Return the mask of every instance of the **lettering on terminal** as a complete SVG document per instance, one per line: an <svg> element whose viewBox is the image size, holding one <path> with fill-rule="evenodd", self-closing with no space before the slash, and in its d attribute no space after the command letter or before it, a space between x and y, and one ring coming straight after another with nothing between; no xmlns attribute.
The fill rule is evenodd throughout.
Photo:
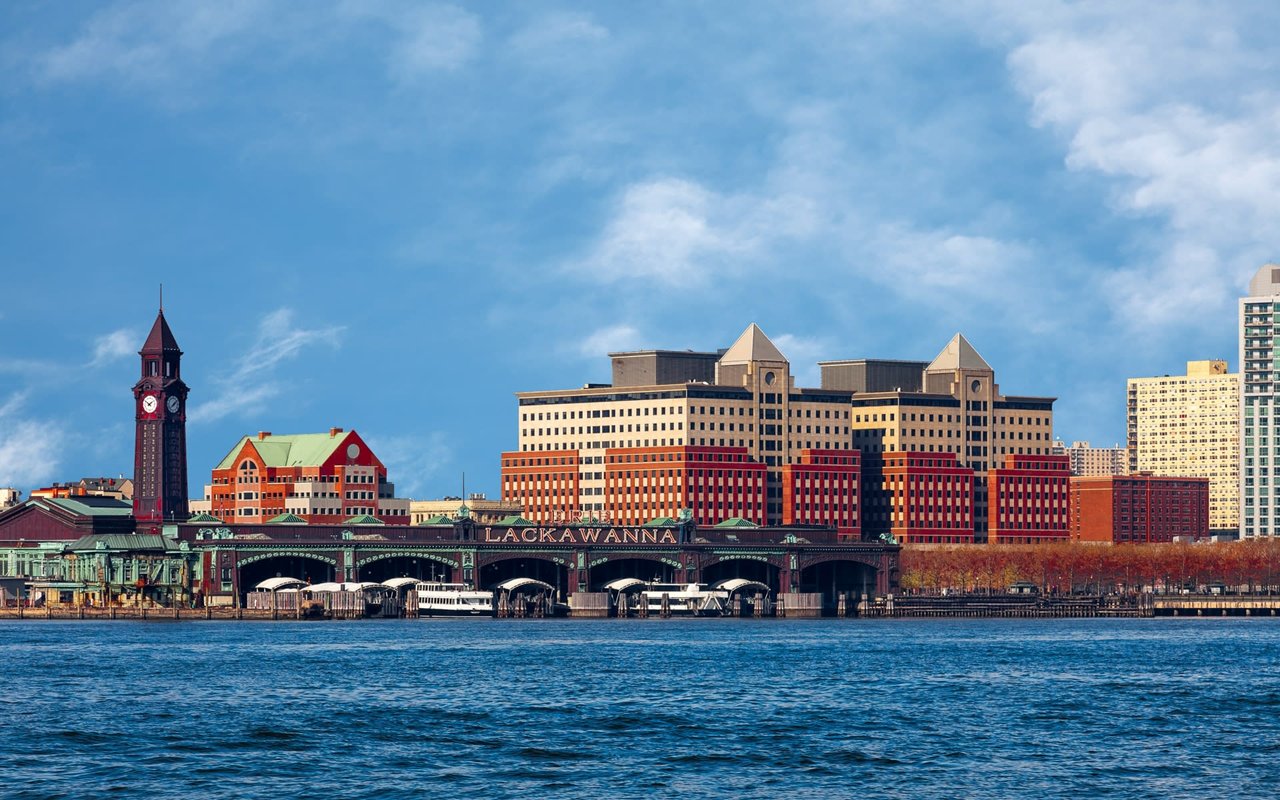
<svg viewBox="0 0 1280 800"><path fill-rule="evenodd" d="M668 546L679 544L677 531L670 529L646 528L578 528L574 527L556 528L522 527L499 528L487 527L482 530L482 541L486 543L597 545L645 545Z"/></svg>

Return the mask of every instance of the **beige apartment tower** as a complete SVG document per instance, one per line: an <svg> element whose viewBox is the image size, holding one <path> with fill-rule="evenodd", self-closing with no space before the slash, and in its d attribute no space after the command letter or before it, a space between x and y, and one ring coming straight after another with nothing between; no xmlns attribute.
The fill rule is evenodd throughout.
<svg viewBox="0 0 1280 800"><path fill-rule="evenodd" d="M1160 476L1209 478L1209 527L1214 532L1238 531L1240 521L1239 510L1240 400L1239 375L1227 372L1227 362L1220 360L1188 361L1186 375L1134 378L1128 380L1127 446L1130 472L1146 472Z"/></svg>

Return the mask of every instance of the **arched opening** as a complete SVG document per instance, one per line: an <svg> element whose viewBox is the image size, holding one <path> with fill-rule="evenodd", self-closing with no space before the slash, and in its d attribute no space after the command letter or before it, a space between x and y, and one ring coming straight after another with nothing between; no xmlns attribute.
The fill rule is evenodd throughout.
<svg viewBox="0 0 1280 800"><path fill-rule="evenodd" d="M271 557L245 564L240 567L240 585L242 592L250 591L262 581L269 578L282 577L296 578L308 583L321 583L335 580L335 569L333 565L318 558L292 555Z"/></svg>
<svg viewBox="0 0 1280 800"><path fill-rule="evenodd" d="M395 556L363 562L359 567L359 581L383 582L392 578L409 577L425 581L452 582L454 570L451 566L437 560L412 556Z"/></svg>
<svg viewBox="0 0 1280 800"><path fill-rule="evenodd" d="M674 580L675 567L655 559L635 558L625 558L611 561L592 567L590 574L590 583L593 591L603 591L602 587L606 584L622 578L635 578L646 582L669 583Z"/></svg>
<svg viewBox="0 0 1280 800"><path fill-rule="evenodd" d="M479 580L477 584L479 588L492 589L496 584L515 578L531 578L548 584L555 588L558 600L565 598L568 591L568 571L566 567L548 559L520 556L506 559L482 566L479 572Z"/></svg>
<svg viewBox="0 0 1280 800"><path fill-rule="evenodd" d="M700 582L710 585L729 579L738 578L759 582L768 586L773 593L780 592L779 567L767 562L753 559L725 559L702 569Z"/></svg>
<svg viewBox="0 0 1280 800"><path fill-rule="evenodd" d="M844 560L830 560L800 570L798 591L804 593L821 593L823 598L824 613L834 614L838 611L841 598L845 601L846 614L854 613L857 602L873 594L876 586L876 569L858 561Z"/></svg>

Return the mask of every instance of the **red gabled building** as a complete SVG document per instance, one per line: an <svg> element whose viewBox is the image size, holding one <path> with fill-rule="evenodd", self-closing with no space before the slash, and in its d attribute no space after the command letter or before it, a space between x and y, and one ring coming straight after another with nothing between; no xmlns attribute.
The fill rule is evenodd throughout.
<svg viewBox="0 0 1280 800"><path fill-rule="evenodd" d="M990 543L1030 544L1066 540L1069 534L1069 500L1070 460L1069 456L1037 455L1006 455L1003 465L989 470L987 475L988 539Z"/></svg>
<svg viewBox="0 0 1280 800"><path fill-rule="evenodd" d="M844 538L859 539L861 535L861 523L859 498L861 474L860 451L807 449L800 452L798 462L782 466L783 525L820 525L836 528Z"/></svg>
<svg viewBox="0 0 1280 800"><path fill-rule="evenodd" d="M223 521L242 523L267 522L289 514L311 524L340 524L353 518L370 517L387 524L409 524L409 500L396 498L384 465L355 431L332 428L328 433L279 435L263 432L254 437L243 437L212 472L212 482L206 489L210 513Z"/></svg>

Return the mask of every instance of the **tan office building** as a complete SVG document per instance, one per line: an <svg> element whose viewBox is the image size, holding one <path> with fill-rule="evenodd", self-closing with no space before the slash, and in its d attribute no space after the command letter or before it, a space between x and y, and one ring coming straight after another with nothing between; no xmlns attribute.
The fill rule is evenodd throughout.
<svg viewBox="0 0 1280 800"><path fill-rule="evenodd" d="M1238 373L1227 373L1227 362L1220 360L1188 361L1186 375L1134 378L1128 380L1128 451L1130 472L1146 472L1159 476L1208 478L1209 482L1209 528L1215 532L1239 530L1240 386Z"/></svg>
<svg viewBox="0 0 1280 800"><path fill-rule="evenodd" d="M864 503L863 528L868 532L890 531L897 524L907 498L893 497L877 477L877 455L898 452L954 454L960 466L974 471L976 479L973 502L973 542L987 540L987 472L1004 466L1007 456L1048 456L1053 451L1053 398L1002 395L993 369L961 334L957 334L932 362L821 362L824 386L850 384L850 374L859 369L865 377L852 400L853 445L863 453ZM956 539L944 537L935 541L950 542Z"/></svg>
<svg viewBox="0 0 1280 800"><path fill-rule="evenodd" d="M620 484L607 481L610 454L622 457L620 464L640 465L658 457L673 458L671 448L697 448L696 453L681 452L680 458L707 467L722 461L724 466L712 468L710 495L706 486L696 487L702 503L712 511L700 524L713 524L740 515L760 524L783 525L783 466L801 463L803 451L850 450L850 392L795 387L788 360L754 323L725 352L647 351L612 353L613 383L605 386L588 385L580 389L518 393L519 417L518 451L503 453L503 500L524 506L526 517L541 523L593 518L624 524L636 524L640 516L618 516L620 508L637 507L633 514L676 516L691 501L691 476L673 467L642 478L654 484L636 487L648 499L641 505L617 494ZM735 470L743 463L763 464L766 472L764 498L743 508Z"/></svg>

